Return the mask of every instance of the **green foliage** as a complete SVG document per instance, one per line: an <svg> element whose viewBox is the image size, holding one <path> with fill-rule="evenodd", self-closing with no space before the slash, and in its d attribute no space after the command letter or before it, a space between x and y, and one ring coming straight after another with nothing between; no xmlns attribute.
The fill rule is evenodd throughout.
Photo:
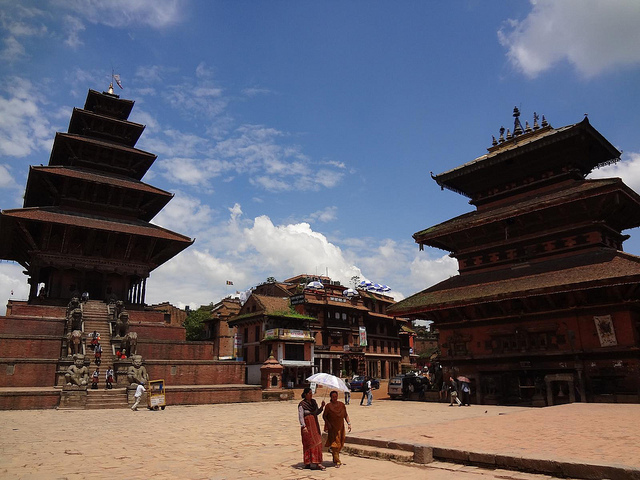
<svg viewBox="0 0 640 480"><path fill-rule="evenodd" d="M277 281L275 277L271 276L267 278L265 283L269 284L273 283L277 283Z"/></svg>
<svg viewBox="0 0 640 480"><path fill-rule="evenodd" d="M184 322L183 325L186 330L186 339L190 341L201 340L204 338L205 328L203 322L210 318L210 312L201 308L197 310L191 310Z"/></svg>

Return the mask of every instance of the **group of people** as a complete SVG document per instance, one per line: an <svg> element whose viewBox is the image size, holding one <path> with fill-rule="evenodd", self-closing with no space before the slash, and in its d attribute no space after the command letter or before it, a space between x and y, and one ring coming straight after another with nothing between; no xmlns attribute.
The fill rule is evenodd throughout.
<svg viewBox="0 0 640 480"><path fill-rule="evenodd" d="M107 370L105 375L106 389L112 389L114 380L114 371L112 367L109 367ZM91 389L97 389L98 387L99 378L100 374L99 367L96 367L92 375L92 384Z"/></svg>
<svg viewBox="0 0 640 480"><path fill-rule="evenodd" d="M362 406L366 398L367 401L366 406L371 406L373 399L373 394L371 377L365 377L361 387L362 395L360 405ZM349 405L351 396L351 385L349 379L345 378L344 382L348 388L344 393L344 405Z"/></svg>
<svg viewBox="0 0 640 480"><path fill-rule="evenodd" d="M95 362L96 366L100 367L101 361L101 356L103 351L102 347L100 343L100 333L94 330L94 331L91 335L91 340L90 345L94 353Z"/></svg>
<svg viewBox="0 0 640 480"><path fill-rule="evenodd" d="M322 463L322 439L318 417L321 413L324 421L324 431L328 433L327 440L324 446L329 448L333 458L334 465L338 468L342 465L339 454L345 443L346 431L351 432L351 423L344 403L338 400L338 392L333 390L330 394L330 401L327 405L323 400L320 407L314 399L312 389L308 387L303 390L302 399L298 406L298 417L300 425L303 448L303 460L306 468L318 470L326 470ZM345 430L345 421L347 426Z"/></svg>

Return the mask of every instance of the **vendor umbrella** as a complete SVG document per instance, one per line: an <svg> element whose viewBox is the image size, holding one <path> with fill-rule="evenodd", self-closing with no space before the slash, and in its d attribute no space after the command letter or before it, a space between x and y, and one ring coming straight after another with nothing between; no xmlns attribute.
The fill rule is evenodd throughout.
<svg viewBox="0 0 640 480"><path fill-rule="evenodd" d="M462 382L471 383L468 377L464 376L458 376L457 379L458 380Z"/></svg>
<svg viewBox="0 0 640 480"><path fill-rule="evenodd" d="M307 378L307 381L321 385L333 390L344 392L350 390L342 379L330 374L321 372L314 374Z"/></svg>

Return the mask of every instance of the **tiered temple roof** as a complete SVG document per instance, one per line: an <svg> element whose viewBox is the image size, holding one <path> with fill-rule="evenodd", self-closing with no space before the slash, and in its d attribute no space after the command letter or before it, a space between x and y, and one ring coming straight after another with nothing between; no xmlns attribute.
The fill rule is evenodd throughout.
<svg viewBox="0 0 640 480"><path fill-rule="evenodd" d="M40 300L65 300L78 291L88 291L93 299L114 296L131 303L144 303L145 283L150 271L167 261L194 242L189 238L148 222L174 197L170 193L140 181L156 159L156 155L134 148L145 126L127 120L135 102L120 98L111 91L100 93L90 89L83 109L74 109L67 133L56 134L48 166L31 166L28 177L23 208L2 211L0 217L0 257L19 262L30 277L31 288L30 301L36 300L37 286L41 284Z"/></svg>

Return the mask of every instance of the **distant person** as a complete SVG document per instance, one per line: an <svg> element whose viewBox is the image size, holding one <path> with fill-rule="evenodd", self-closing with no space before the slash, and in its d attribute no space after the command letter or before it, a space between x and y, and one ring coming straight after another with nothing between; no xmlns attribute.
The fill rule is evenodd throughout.
<svg viewBox="0 0 640 480"><path fill-rule="evenodd" d="M89 300L89 293L86 291L85 291L82 293L81 300L84 304L85 303Z"/></svg>
<svg viewBox="0 0 640 480"><path fill-rule="evenodd" d="M319 408L317 403L313 398L313 394L310 387L305 387L302 393L302 400L298 405L298 417L301 428L301 433L303 448L303 461L306 468L324 470L326 469L322 464L322 441L319 424L317 417L323 410L325 406L324 400Z"/></svg>
<svg viewBox="0 0 640 480"><path fill-rule="evenodd" d="M346 436L344 422L348 424L348 431L351 432L351 425L345 404L338 400L338 391L332 391L330 394L330 402L325 407L323 418L325 420L324 431L328 434L325 446L330 448L333 458L333 462L338 469L342 464L339 457L339 453L344 446Z"/></svg>
<svg viewBox="0 0 640 480"><path fill-rule="evenodd" d="M101 363L102 346L98 342L94 348L94 351L95 363L98 367Z"/></svg>
<svg viewBox="0 0 640 480"><path fill-rule="evenodd" d="M95 349L96 344L99 342L100 338L100 335L95 329L91 335L91 348L94 349Z"/></svg>
<svg viewBox="0 0 640 480"><path fill-rule="evenodd" d="M348 389L344 392L344 396L345 402L344 400L345 405L348 405L350 403L351 391L350 392L351 387L348 378L345 378L344 382Z"/></svg>
<svg viewBox="0 0 640 480"><path fill-rule="evenodd" d="M460 406L464 405L469 406L470 406L470 387L469 383L465 381L461 381L460 389L461 393L461 401Z"/></svg>
<svg viewBox="0 0 640 480"><path fill-rule="evenodd" d="M452 376L451 378L450 376L449 383L450 401L450 405L448 406L453 406L454 401L455 402L460 405L461 405L461 403L458 397L458 387L457 383Z"/></svg>
<svg viewBox="0 0 640 480"><path fill-rule="evenodd" d="M132 405L131 410L133 411L137 411L137 408L141 400L143 393L147 391L146 390L144 386L145 382L144 381L138 385L136 388L136 391L134 395L135 403Z"/></svg>
<svg viewBox="0 0 640 480"><path fill-rule="evenodd" d="M94 371L92 375L92 384L91 389L96 389L98 388L99 376L99 368L97 368Z"/></svg>
<svg viewBox="0 0 640 480"><path fill-rule="evenodd" d="M106 372L105 378L106 382L106 389L112 389L113 387L114 375L114 371L112 367L109 367Z"/></svg>
<svg viewBox="0 0 640 480"><path fill-rule="evenodd" d="M362 406L365 399L366 397L367 401L367 405L365 406L371 406L372 402L372 386L371 382L370 377L365 377L363 382L362 389L363 395L361 399L360 405Z"/></svg>

